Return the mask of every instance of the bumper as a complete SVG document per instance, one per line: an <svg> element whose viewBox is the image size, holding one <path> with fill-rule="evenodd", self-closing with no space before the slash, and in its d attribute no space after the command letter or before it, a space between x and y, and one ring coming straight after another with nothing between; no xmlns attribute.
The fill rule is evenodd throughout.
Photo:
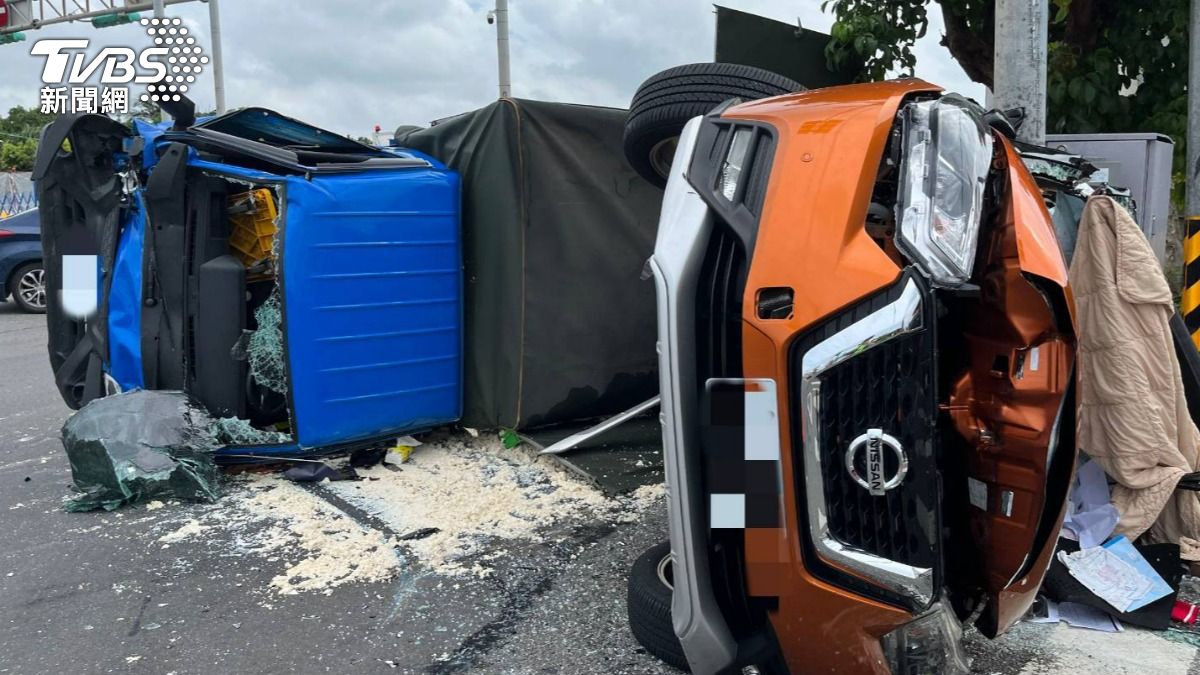
<svg viewBox="0 0 1200 675"><path fill-rule="evenodd" d="M713 226L708 207L681 176L693 152L700 122L695 119L686 126L679 141L673 172L679 174L669 181L663 200L658 240L651 264L655 279L658 308L659 360L663 435L674 582L672 613L675 631L681 641L694 674L701 675L720 672L735 662L738 646L714 596L708 556L708 531L696 427L685 422L698 419L700 403L695 365L695 294L708 236Z"/></svg>

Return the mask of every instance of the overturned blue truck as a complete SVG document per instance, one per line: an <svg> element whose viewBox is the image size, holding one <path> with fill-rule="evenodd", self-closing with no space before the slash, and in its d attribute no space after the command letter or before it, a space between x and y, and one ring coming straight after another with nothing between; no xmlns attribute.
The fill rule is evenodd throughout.
<svg viewBox="0 0 1200 675"><path fill-rule="evenodd" d="M228 460L304 456L365 446L456 421L477 428L525 428L605 415L654 395L656 388L652 289L638 277L652 248L661 192L628 169L619 152L624 110L505 100L413 133L411 147L372 147L263 108L248 108L198 122L187 100L171 105L172 122L127 126L99 115L65 115L44 129L34 172L42 213L47 276L50 362L62 397L73 409L113 393L141 389L185 392L214 416L244 420L270 441L226 446L216 452ZM97 271L95 309L85 314L73 309L71 289L89 260Z"/></svg>

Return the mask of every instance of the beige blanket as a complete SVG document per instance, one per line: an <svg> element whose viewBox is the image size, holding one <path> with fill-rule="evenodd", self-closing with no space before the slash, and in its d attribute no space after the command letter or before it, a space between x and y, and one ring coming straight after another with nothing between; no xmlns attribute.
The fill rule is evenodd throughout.
<svg viewBox="0 0 1200 675"><path fill-rule="evenodd" d="M1200 433L1190 418L1168 322L1174 311L1170 290L1146 238L1127 211L1107 196L1090 198L1080 221L1077 244L1069 274L1076 301L1079 339L1078 370L1079 395L1078 442L1080 450L1093 457L1116 483L1111 496L1122 517L1116 531L1133 539L1145 534L1150 541L1180 543L1184 560L1200 562L1200 493L1175 490L1182 475L1196 470L1200 454Z"/></svg>

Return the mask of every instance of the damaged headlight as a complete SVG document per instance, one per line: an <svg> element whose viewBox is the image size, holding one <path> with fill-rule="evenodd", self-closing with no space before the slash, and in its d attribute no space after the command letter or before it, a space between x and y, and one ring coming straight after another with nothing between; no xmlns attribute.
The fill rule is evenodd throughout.
<svg viewBox="0 0 1200 675"><path fill-rule="evenodd" d="M904 109L901 171L898 207L898 246L921 267L936 285L959 286L970 278L974 261L982 212L984 190L992 156L992 137L969 101L953 96L947 96L937 100L914 103Z"/></svg>
<svg viewBox="0 0 1200 675"><path fill-rule="evenodd" d="M964 675L969 672L969 665L962 648L961 641L962 633L960 624L952 612L939 603L934 605L933 609L910 622L883 636L880 641L885 657L893 675Z"/></svg>

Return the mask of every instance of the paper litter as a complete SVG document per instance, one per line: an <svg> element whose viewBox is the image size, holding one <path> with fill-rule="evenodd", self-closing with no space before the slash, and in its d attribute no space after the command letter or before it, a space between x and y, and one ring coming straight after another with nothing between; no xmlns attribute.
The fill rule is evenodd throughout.
<svg viewBox="0 0 1200 675"><path fill-rule="evenodd" d="M1107 632L1122 632L1124 628L1119 620L1099 610L1089 606L1071 602L1057 603L1041 596L1027 620L1032 623L1053 623L1064 622L1071 626Z"/></svg>
<svg viewBox="0 0 1200 675"><path fill-rule="evenodd" d="M1124 613L1138 609L1173 592L1170 587L1123 536L1117 536L1100 547L1085 548L1073 553L1058 552L1058 558L1078 581L1118 611Z"/></svg>
<svg viewBox="0 0 1200 675"><path fill-rule="evenodd" d="M1107 477L1102 467L1094 461L1088 461L1079 467L1070 495L1067 514L1063 524L1063 535L1080 542L1080 548L1090 548L1101 545L1110 536L1117 526L1120 516L1115 506L1111 503Z"/></svg>

